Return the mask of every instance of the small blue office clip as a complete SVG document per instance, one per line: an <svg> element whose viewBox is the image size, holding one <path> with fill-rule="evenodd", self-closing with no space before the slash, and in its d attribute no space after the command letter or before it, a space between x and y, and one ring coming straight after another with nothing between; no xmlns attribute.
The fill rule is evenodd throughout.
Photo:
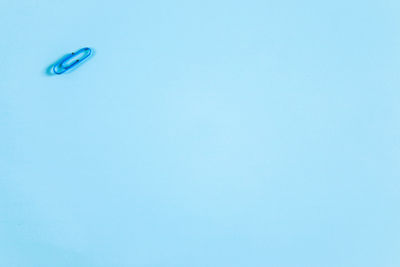
<svg viewBox="0 0 400 267"><path fill-rule="evenodd" d="M56 63L53 67L53 72L56 74L62 74L86 60L92 53L92 49L87 47L86 47L78 50L79 51L74 52L67 56L63 58L60 62ZM66 65L65 65L68 61L73 62ZM70 60L74 58L78 58L75 60Z"/></svg>

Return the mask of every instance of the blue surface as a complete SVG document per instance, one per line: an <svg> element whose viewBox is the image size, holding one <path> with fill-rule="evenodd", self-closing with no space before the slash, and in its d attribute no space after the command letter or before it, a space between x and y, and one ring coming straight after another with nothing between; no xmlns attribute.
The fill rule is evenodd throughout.
<svg viewBox="0 0 400 267"><path fill-rule="evenodd" d="M400 3L394 0L356 1L269 1L97 1L1 0L0 5L0 153L0 266L11 267L96 266L225 267L400 267L400 166L400 78ZM86 46L95 48L97 54L73 73L57 76L46 75L47 68L63 55Z"/></svg>

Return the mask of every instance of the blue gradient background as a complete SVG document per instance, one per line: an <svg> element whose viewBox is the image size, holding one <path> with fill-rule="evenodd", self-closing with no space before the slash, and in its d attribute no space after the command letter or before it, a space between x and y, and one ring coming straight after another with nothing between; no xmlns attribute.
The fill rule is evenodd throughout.
<svg viewBox="0 0 400 267"><path fill-rule="evenodd" d="M0 5L0 259L0 267L68 267L142 266L153 267L400 267L400 75L400 3L394 0L280 1L265 0L233 1L97 1L1 0ZM48 65L67 53L85 46L93 47L97 54L73 73L59 76L46 76Z"/></svg>

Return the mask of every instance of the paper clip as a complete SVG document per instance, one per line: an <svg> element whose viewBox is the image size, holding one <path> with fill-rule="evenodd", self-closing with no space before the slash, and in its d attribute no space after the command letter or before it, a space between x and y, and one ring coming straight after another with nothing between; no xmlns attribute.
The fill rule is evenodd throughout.
<svg viewBox="0 0 400 267"><path fill-rule="evenodd" d="M62 74L67 71L85 61L92 53L92 49L87 47L83 48L82 48L77 51L72 53L61 59L61 61L53 65L53 72L56 74Z"/></svg>

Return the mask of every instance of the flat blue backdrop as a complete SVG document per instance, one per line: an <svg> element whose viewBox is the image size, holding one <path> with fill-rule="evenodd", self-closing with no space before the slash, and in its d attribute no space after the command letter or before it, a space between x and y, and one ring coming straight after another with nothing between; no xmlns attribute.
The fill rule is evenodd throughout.
<svg viewBox="0 0 400 267"><path fill-rule="evenodd" d="M181 1L99 1L1 0L0 9L0 266L9 267L126 267L400 267L400 75L400 3L396 0L353 0L319 1L315 0ZM46 76L46 68L60 57L85 46L96 49L96 55L72 73L59 76Z"/></svg>

